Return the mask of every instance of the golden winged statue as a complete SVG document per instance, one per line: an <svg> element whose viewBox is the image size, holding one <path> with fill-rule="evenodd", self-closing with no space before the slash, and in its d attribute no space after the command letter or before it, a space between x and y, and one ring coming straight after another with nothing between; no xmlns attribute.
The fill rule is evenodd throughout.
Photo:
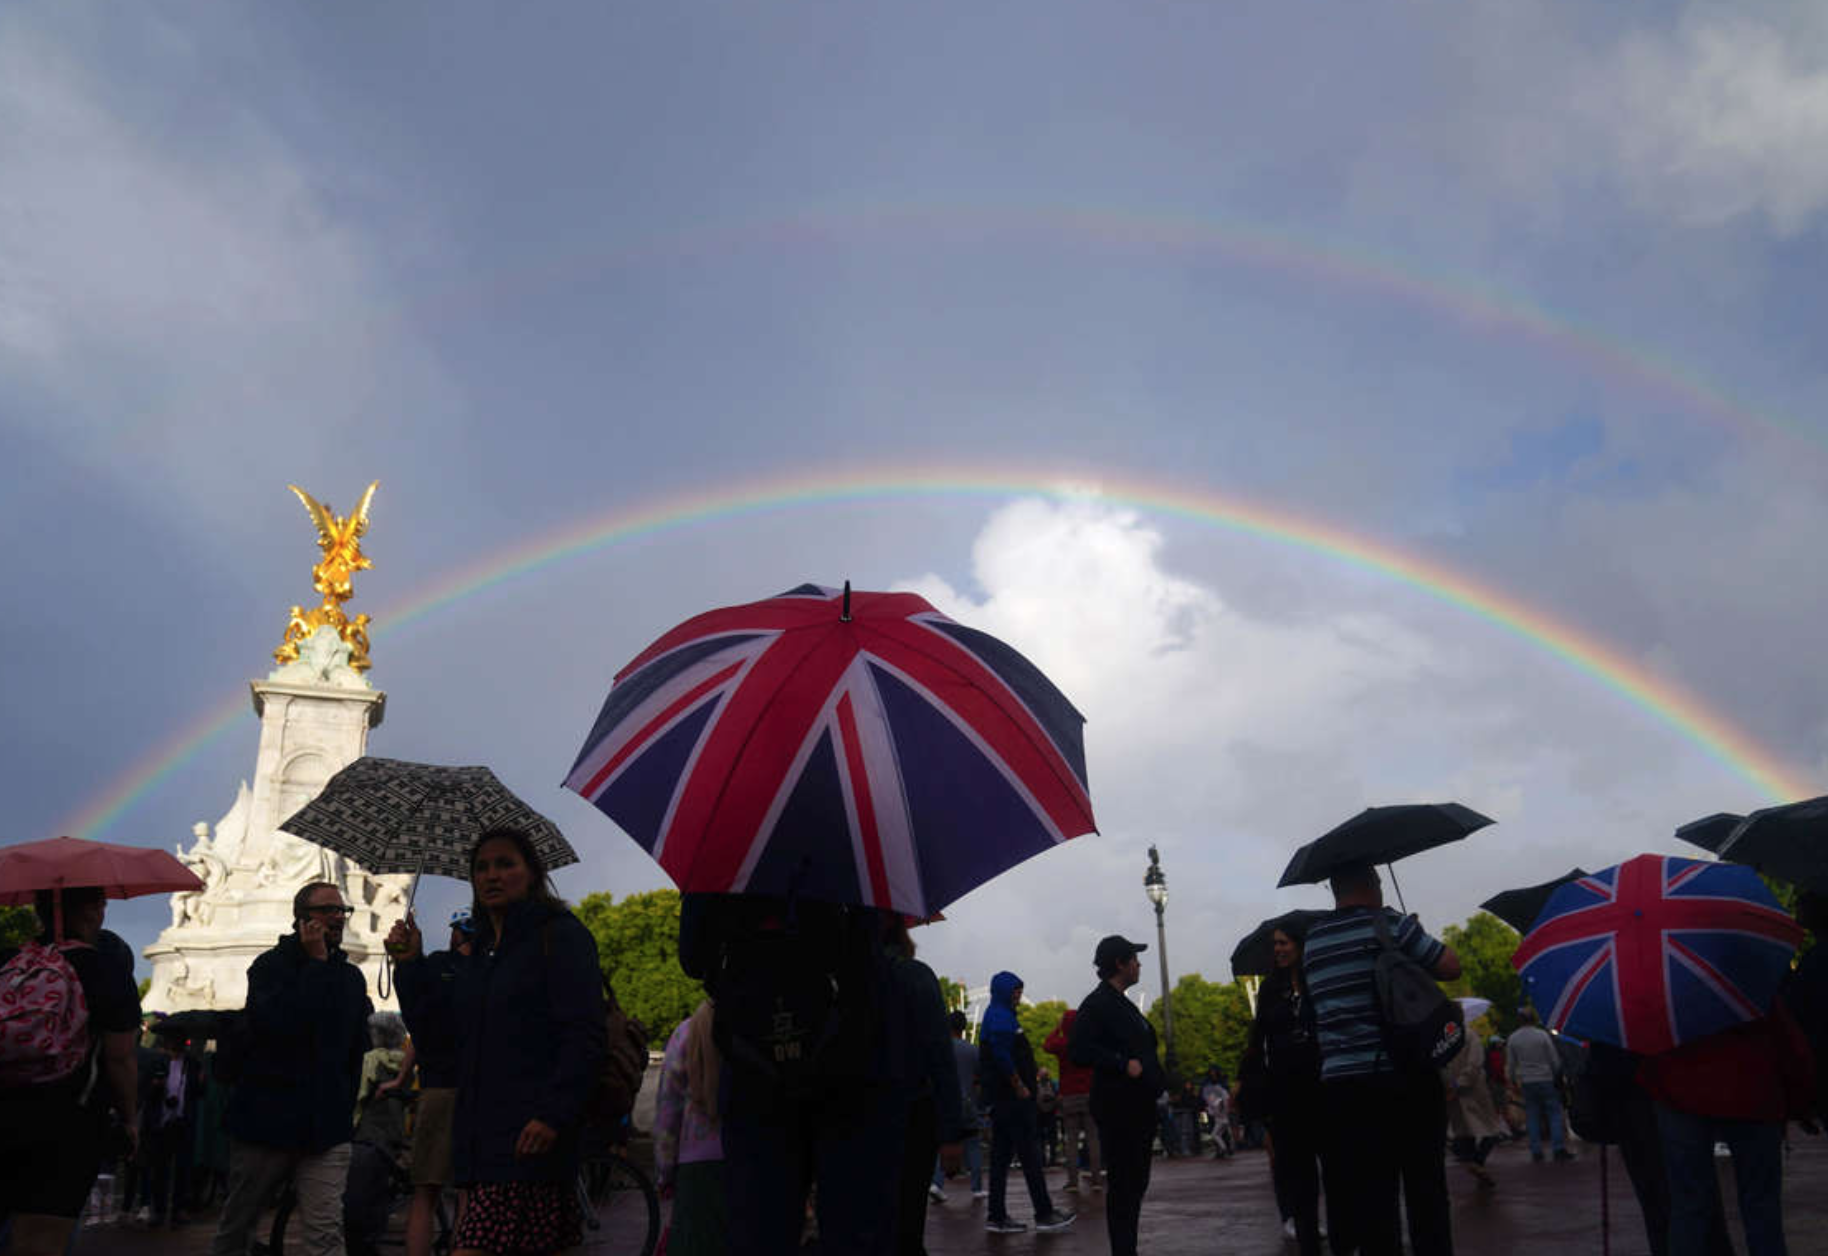
<svg viewBox="0 0 1828 1256"><path fill-rule="evenodd" d="M298 606L292 607L282 645L273 654L281 665L298 659L301 645L321 626L331 626L350 647L349 666L360 673L369 668L367 627L371 620L365 613L350 621L341 607L353 595L352 578L356 572L372 568L372 561L361 552L360 541L368 529L370 505L379 481L368 485L355 510L347 516L337 516L329 503L320 503L297 485L287 485L304 505L315 526L323 556L313 569L313 587L323 596L320 604L309 612Z"/></svg>

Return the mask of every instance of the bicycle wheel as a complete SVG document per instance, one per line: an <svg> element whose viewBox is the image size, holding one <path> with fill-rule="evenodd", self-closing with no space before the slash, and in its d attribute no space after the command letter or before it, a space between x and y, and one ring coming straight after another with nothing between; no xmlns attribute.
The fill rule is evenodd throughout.
<svg viewBox="0 0 1828 1256"><path fill-rule="evenodd" d="M578 1179L578 1192L584 1220L583 1246L588 1250L612 1251L640 1256L653 1256L660 1234L661 1216L658 1192L647 1176L619 1154L611 1153L590 1158L582 1164Z"/></svg>

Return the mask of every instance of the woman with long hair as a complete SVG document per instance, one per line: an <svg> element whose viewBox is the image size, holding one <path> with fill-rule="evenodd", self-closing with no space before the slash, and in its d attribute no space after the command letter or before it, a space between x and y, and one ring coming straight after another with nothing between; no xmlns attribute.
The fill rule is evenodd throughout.
<svg viewBox="0 0 1828 1256"><path fill-rule="evenodd" d="M422 938L409 917L390 932L387 949L396 957L401 1000L414 1020L426 1001L448 996L457 1039L458 1075L453 1130L454 1175L469 1197L453 1241L457 1256L542 1256L580 1243L581 1219L576 1194L581 1116L608 1046L597 948L590 933L556 896L531 838L518 828L498 827L482 834L471 854L472 915L477 927L472 952L456 964L447 995L423 976Z"/></svg>
<svg viewBox="0 0 1828 1256"><path fill-rule="evenodd" d="M718 1092L722 1061L713 1038L713 1004L704 999L689 1018L681 1022L667 1041L657 1095L653 1132L657 1186L673 1202L667 1250L674 1256L719 1256L726 1251L727 1217L723 1187L723 1151L718 1116Z"/></svg>
<svg viewBox="0 0 1828 1256"><path fill-rule="evenodd" d="M1262 1119L1267 1126L1277 1198L1288 1210L1287 1222L1302 1256L1319 1256L1322 1231L1319 1225L1321 1114L1320 1057L1313 1016L1301 974L1304 932L1292 922L1273 931L1274 969L1261 988L1241 1068L1237 1102L1248 1119Z"/></svg>

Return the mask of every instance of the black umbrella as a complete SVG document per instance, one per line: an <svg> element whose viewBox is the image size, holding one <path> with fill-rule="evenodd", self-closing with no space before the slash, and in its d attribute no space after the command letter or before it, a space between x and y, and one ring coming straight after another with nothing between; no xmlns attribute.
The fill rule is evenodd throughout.
<svg viewBox="0 0 1828 1256"><path fill-rule="evenodd" d="M1502 891L1484 902L1480 906L1522 933L1528 933L1553 892L1563 885L1590 875L1584 870L1576 867L1561 877L1536 885Z"/></svg>
<svg viewBox="0 0 1828 1256"><path fill-rule="evenodd" d="M1828 795L1781 806L1755 811L1740 824L1718 850L1722 859L1752 866L1770 876L1815 891L1828 891Z"/></svg>
<svg viewBox="0 0 1828 1256"><path fill-rule="evenodd" d="M1746 817L1734 813L1716 813L1679 826L1675 831L1675 838L1718 854L1722 845Z"/></svg>
<svg viewBox="0 0 1828 1256"><path fill-rule="evenodd" d="M1279 887L1324 881L1340 870L1355 866L1385 864L1462 838L1494 821L1462 805L1452 802L1436 804L1409 804L1369 808L1297 850L1278 883Z"/></svg>
<svg viewBox="0 0 1828 1256"><path fill-rule="evenodd" d="M1297 937L1305 937L1308 928L1316 921L1331 914L1322 910L1296 909L1264 922L1236 946L1231 956L1231 965L1234 977L1267 976L1274 970L1273 935L1276 930L1281 930Z"/></svg>
<svg viewBox="0 0 1828 1256"><path fill-rule="evenodd" d="M451 767L364 756L333 775L320 794L278 827L334 851L375 873L428 873L468 880L470 853L482 832L507 824L527 831L547 870L579 861L557 827L510 792L486 766Z"/></svg>

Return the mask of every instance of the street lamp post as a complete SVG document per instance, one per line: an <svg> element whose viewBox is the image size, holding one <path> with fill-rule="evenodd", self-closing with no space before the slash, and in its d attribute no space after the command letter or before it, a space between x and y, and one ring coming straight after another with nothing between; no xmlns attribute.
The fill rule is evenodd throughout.
<svg viewBox="0 0 1828 1256"><path fill-rule="evenodd" d="M1168 889L1156 846L1151 845L1149 852L1150 863L1144 879L1145 891L1155 910L1158 933L1158 957L1161 978L1165 1051L1165 1063L1172 1072L1177 1067L1168 962L1165 941L1165 909L1168 899Z"/></svg>

